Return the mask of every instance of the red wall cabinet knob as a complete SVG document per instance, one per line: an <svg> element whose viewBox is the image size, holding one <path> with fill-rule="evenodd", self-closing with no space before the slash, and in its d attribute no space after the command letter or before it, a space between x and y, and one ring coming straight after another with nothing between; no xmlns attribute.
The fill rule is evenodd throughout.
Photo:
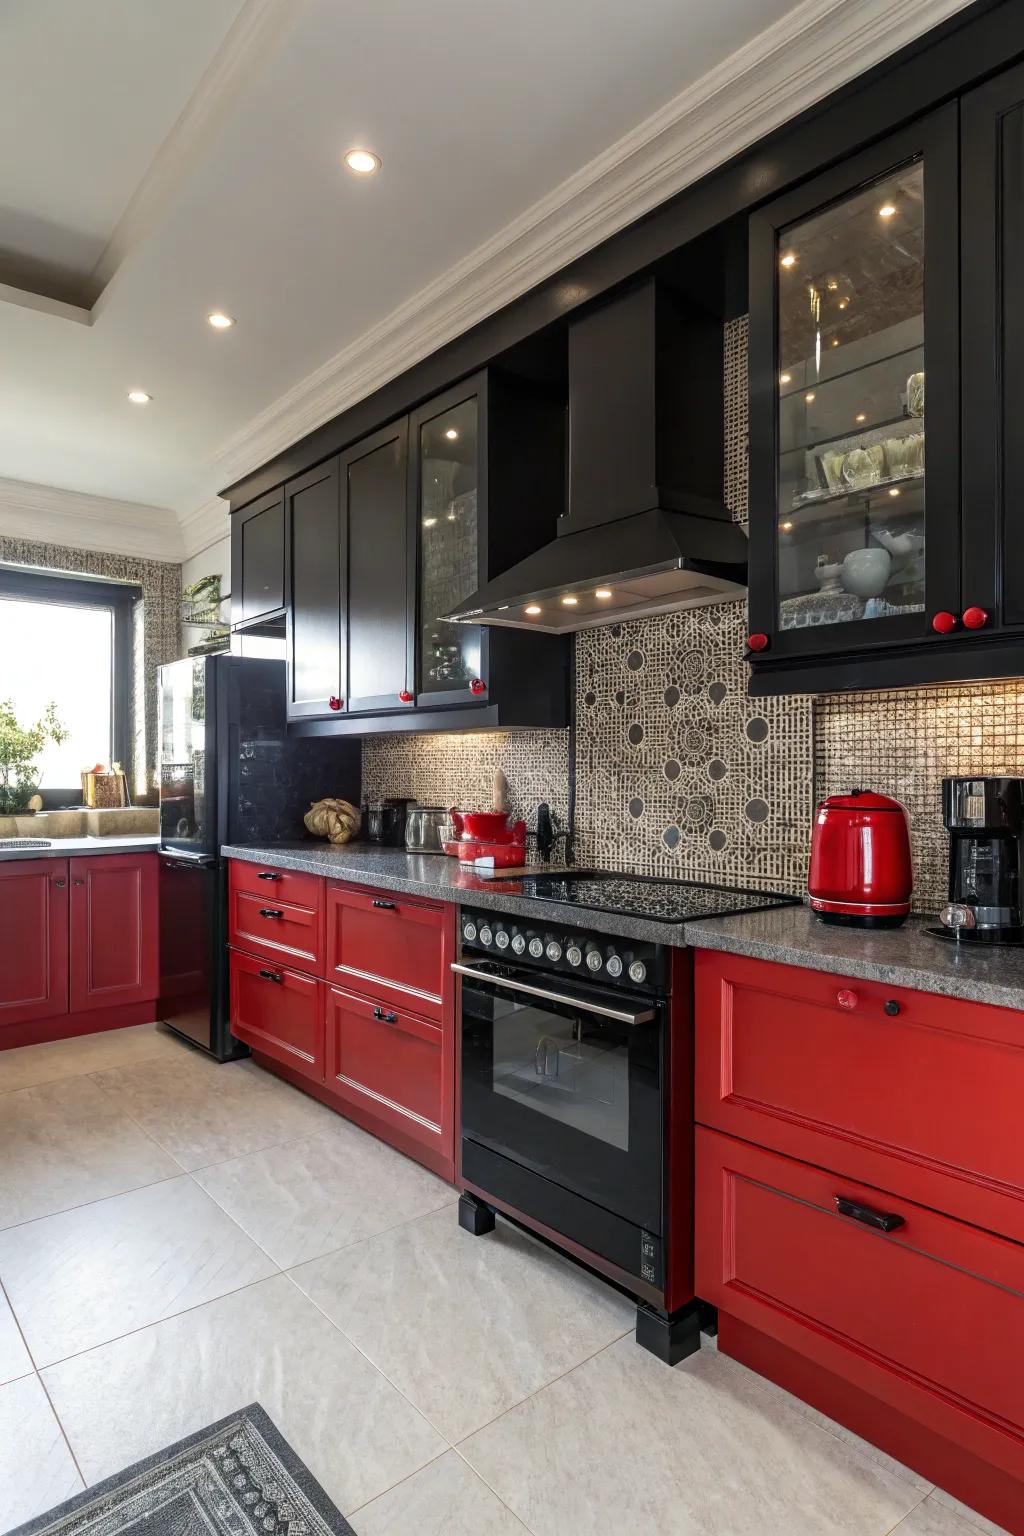
<svg viewBox="0 0 1024 1536"><path fill-rule="evenodd" d="M414 697L413 693L406 689L404 689L398 694L399 700L403 703L408 703L412 702Z"/></svg>
<svg viewBox="0 0 1024 1536"><path fill-rule="evenodd" d="M836 1002L839 1007L847 1011L851 1011L857 1007L859 1002L858 995L854 991L846 989L840 989L836 995Z"/></svg>
<svg viewBox="0 0 1024 1536"><path fill-rule="evenodd" d="M982 628L988 623L989 615L987 611L978 606L972 606L963 611L962 621L966 629L974 630Z"/></svg>
<svg viewBox="0 0 1024 1536"><path fill-rule="evenodd" d="M342 708L344 700L336 696L331 696L328 701L329 708L334 711L338 711Z"/></svg>
<svg viewBox="0 0 1024 1536"><path fill-rule="evenodd" d="M482 695L486 690L486 683L481 678L474 678L469 685L470 691L475 695Z"/></svg>
<svg viewBox="0 0 1024 1536"><path fill-rule="evenodd" d="M933 616L931 623L933 630L940 634L948 634L956 628L958 622L955 615L946 611L940 611Z"/></svg>
<svg viewBox="0 0 1024 1536"><path fill-rule="evenodd" d="M763 633L755 633L747 636L747 645L749 650L753 652L761 652L767 649L769 645L769 637Z"/></svg>

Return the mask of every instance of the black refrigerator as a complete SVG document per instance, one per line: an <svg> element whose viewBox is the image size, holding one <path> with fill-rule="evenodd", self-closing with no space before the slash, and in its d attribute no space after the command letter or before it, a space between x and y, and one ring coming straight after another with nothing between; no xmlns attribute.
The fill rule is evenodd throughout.
<svg viewBox="0 0 1024 1536"><path fill-rule="evenodd" d="M303 815L313 800L336 795L359 804L361 761L359 741L288 736L285 714L285 662L220 654L171 662L159 668L160 912L160 1019L222 1062L248 1052L230 1036L227 940L227 867L219 852L223 844L266 844L305 838Z"/></svg>

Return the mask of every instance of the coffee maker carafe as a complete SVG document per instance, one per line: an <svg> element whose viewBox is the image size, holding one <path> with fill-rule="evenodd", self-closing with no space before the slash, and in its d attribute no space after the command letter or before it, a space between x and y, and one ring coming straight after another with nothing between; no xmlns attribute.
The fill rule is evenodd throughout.
<svg viewBox="0 0 1024 1536"><path fill-rule="evenodd" d="M950 836L949 873L949 901L939 914L941 928L928 930L938 936L966 944L1024 944L1024 912L1022 908L1022 870L1024 866L1024 778L1002 777L952 777L943 779L943 817Z"/></svg>

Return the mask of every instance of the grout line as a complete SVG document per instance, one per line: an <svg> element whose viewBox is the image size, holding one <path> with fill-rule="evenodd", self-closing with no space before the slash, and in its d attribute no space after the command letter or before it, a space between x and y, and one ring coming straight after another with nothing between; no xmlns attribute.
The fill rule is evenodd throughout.
<svg viewBox="0 0 1024 1536"><path fill-rule="evenodd" d="M24 1376L14 1379L22 1380L31 1374L39 1382L80 1479L84 1488L89 1487L66 1430L56 1408L46 1384L43 1380L23 1328L4 1285L0 1280L0 1297L6 1302L33 1369Z"/></svg>
<svg viewBox="0 0 1024 1536"><path fill-rule="evenodd" d="M924 1494L903 1517L885 1533L885 1536L894 1536L911 1516L931 1497L931 1491Z"/></svg>
<svg viewBox="0 0 1024 1536"><path fill-rule="evenodd" d="M450 1446L421 1467L407 1474L389 1487L354 1509L346 1512L353 1518L364 1512L376 1502L415 1478L439 1461L452 1454L459 1455L458 1451ZM511 1507L490 1486L482 1476L461 1455L459 1459L508 1512L520 1527L531 1536L536 1536L533 1531Z"/></svg>
<svg viewBox="0 0 1024 1536"><path fill-rule="evenodd" d="M164 1182L170 1182L187 1175L187 1170L179 1169L178 1171L158 1179L116 1190L81 1200L60 1208L14 1222L0 1228L0 1243L8 1233L24 1227L113 1199L139 1191L156 1187Z"/></svg>

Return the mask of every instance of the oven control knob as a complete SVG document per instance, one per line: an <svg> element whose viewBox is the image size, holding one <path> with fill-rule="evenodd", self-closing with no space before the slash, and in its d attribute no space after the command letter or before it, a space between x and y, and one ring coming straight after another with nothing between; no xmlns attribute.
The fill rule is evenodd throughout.
<svg viewBox="0 0 1024 1536"><path fill-rule="evenodd" d="M480 941L483 945L488 946L492 943L493 937L492 929L484 924L479 931L479 937Z"/></svg>
<svg viewBox="0 0 1024 1536"><path fill-rule="evenodd" d="M613 978L617 978L622 974L623 964L621 959L618 955L613 953L607 960L606 967L607 974Z"/></svg>
<svg viewBox="0 0 1024 1536"><path fill-rule="evenodd" d="M632 981L637 984L641 984L645 981L647 973L646 965L641 960L634 960L629 967L629 976Z"/></svg>
<svg viewBox="0 0 1024 1536"><path fill-rule="evenodd" d="M518 955L522 955L526 948L526 939L521 933L516 933L512 936L511 943L513 951Z"/></svg>
<svg viewBox="0 0 1024 1536"><path fill-rule="evenodd" d="M529 952L532 957L538 959L542 957L544 953L544 945L542 940L538 937L534 937L529 942Z"/></svg>
<svg viewBox="0 0 1024 1536"><path fill-rule="evenodd" d="M603 958L599 951L595 949L591 949L587 954L586 961L588 969L595 973L601 969L603 964Z"/></svg>
<svg viewBox="0 0 1024 1536"><path fill-rule="evenodd" d="M562 947L556 940L549 940L546 946L545 954L550 962L556 963L562 959Z"/></svg>
<svg viewBox="0 0 1024 1536"><path fill-rule="evenodd" d="M582 963L583 957L582 949L576 944L570 944L566 950L566 958L572 967L578 967Z"/></svg>
<svg viewBox="0 0 1024 1536"><path fill-rule="evenodd" d="M508 947L510 940L509 934L503 929L499 929L495 936L495 943L500 950L504 950Z"/></svg>
<svg viewBox="0 0 1024 1536"><path fill-rule="evenodd" d="M468 921L464 924L463 931L463 936L466 941L471 942L475 941L477 937L477 927L472 921Z"/></svg>

